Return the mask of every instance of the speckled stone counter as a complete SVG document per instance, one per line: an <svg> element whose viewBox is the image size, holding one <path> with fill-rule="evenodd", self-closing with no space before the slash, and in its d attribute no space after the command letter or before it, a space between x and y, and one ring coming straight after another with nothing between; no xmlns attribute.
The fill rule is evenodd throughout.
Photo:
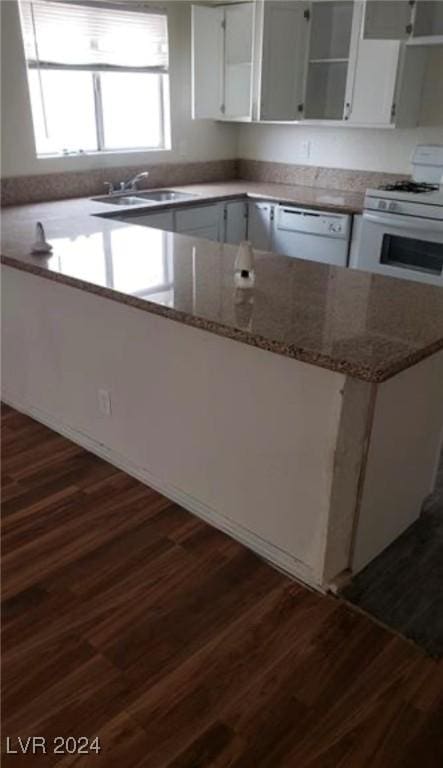
<svg viewBox="0 0 443 768"><path fill-rule="evenodd" d="M236 247L101 218L99 214L110 213L111 206L84 198L5 209L2 216L2 260L4 264L54 280L263 349L371 382L381 382L443 348L443 292L441 288L270 254L257 254L255 287L251 290L235 289L233 275ZM193 203L247 195L349 212L360 210L362 197L359 193L344 193L310 188L236 181L226 183L181 187L199 196ZM53 251L50 257L30 256L29 251L37 219L44 223Z"/></svg>

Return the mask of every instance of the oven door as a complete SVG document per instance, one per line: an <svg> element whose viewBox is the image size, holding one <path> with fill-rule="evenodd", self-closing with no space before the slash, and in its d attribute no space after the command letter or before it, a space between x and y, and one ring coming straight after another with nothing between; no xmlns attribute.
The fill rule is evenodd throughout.
<svg viewBox="0 0 443 768"><path fill-rule="evenodd" d="M355 264L357 268L403 278L440 285L443 285L443 221L392 214L381 214L364 211L360 245Z"/></svg>

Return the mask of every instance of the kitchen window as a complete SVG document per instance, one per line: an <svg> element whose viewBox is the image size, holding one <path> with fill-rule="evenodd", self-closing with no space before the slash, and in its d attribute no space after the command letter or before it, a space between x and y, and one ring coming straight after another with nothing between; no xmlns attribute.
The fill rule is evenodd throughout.
<svg viewBox="0 0 443 768"><path fill-rule="evenodd" d="M169 108L168 33L166 12L140 2L115 3L110 0L21 0L20 9L36 147L38 156L92 152L121 151L169 148Z"/></svg>

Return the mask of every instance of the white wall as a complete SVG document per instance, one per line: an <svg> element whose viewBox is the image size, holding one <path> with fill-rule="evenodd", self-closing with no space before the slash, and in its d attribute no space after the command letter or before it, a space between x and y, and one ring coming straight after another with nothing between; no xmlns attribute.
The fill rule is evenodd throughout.
<svg viewBox="0 0 443 768"><path fill-rule="evenodd" d="M31 115L17 1L13 0L0 0L2 25L1 40L2 176L11 176L123 165L150 164L162 162L180 162L232 158L237 156L237 127L213 122L191 120L191 23L190 4L182 0L166 0L169 16L171 98L172 151L117 153L65 158L36 159Z"/></svg>
<svg viewBox="0 0 443 768"><path fill-rule="evenodd" d="M399 173L410 172L410 158L417 143L443 143L443 46L438 46L430 51L425 79L419 127L412 129L371 129L293 126L283 125L243 125L240 130L239 141L239 157L260 160L318 166ZM302 144L309 139L311 143L310 158L305 157Z"/></svg>
<svg viewBox="0 0 443 768"><path fill-rule="evenodd" d="M338 168L398 173L409 173L411 156L414 148L418 143L443 143L443 128L429 128L401 130L330 128L323 127L319 128L281 125L266 126L262 125L241 126L238 155L249 159ZM308 140L312 143L309 160L302 153L303 143Z"/></svg>

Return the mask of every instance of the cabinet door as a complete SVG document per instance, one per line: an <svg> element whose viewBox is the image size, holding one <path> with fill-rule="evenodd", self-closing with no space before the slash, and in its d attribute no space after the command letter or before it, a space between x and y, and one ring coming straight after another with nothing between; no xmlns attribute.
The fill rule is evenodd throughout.
<svg viewBox="0 0 443 768"><path fill-rule="evenodd" d="M220 239L222 218L223 206L219 204L205 206L177 209L175 213L175 227L177 232L218 241Z"/></svg>
<svg viewBox="0 0 443 768"><path fill-rule="evenodd" d="M226 6L225 11L225 43L224 92L224 112L226 118L250 118L252 111L252 72L254 17L254 3L246 3L238 5Z"/></svg>
<svg viewBox="0 0 443 768"><path fill-rule="evenodd" d="M148 213L144 212L138 214L130 213L126 215L124 214L118 217L118 221L123 221L129 223L161 229L166 231L173 232L174 230L173 217L173 210L170 209L165 211L158 211L154 213Z"/></svg>
<svg viewBox="0 0 443 768"><path fill-rule="evenodd" d="M412 4L407 0L366 0L364 14L363 39L369 39L400 40L407 37L411 16Z"/></svg>
<svg viewBox="0 0 443 768"><path fill-rule="evenodd" d="M443 42L443 4L442 0L417 0L415 7L415 14L413 26L412 38L423 38L424 41L434 38L440 43Z"/></svg>
<svg viewBox="0 0 443 768"><path fill-rule="evenodd" d="M266 202L250 202L248 206L249 210L248 221L248 240L252 243L253 247L260 250L269 251L272 249L272 223L274 206Z"/></svg>
<svg viewBox="0 0 443 768"><path fill-rule="evenodd" d="M181 230L180 234L213 241L219 241L219 226L214 224L199 228L194 228L187 230Z"/></svg>
<svg viewBox="0 0 443 768"><path fill-rule="evenodd" d="M305 99L304 104L304 118L315 120L344 120L345 100L348 82L348 74L351 45L351 35L353 27L354 1L349 0L329 0L311 3L310 32Z"/></svg>
<svg viewBox="0 0 443 768"><path fill-rule="evenodd" d="M223 102L224 18L224 11L221 7L211 8L200 6L192 6L192 94L193 118L219 118L223 116L222 106Z"/></svg>
<svg viewBox="0 0 443 768"><path fill-rule="evenodd" d="M308 3L276 0L265 0L263 16L262 66L260 104L260 120L296 120L299 116L298 107L302 104L307 38L307 21L304 14L308 7Z"/></svg>
<svg viewBox="0 0 443 768"><path fill-rule="evenodd" d="M400 52L400 42L392 40L372 40L360 39L358 46L357 57L353 75L352 94L349 98L350 105L348 114L349 124L384 125L390 125L393 119L396 86Z"/></svg>
<svg viewBox="0 0 443 768"><path fill-rule="evenodd" d="M246 239L246 224L247 226L246 209L247 203L244 201L233 201L225 204L225 217L224 238L224 242L232 244L237 244Z"/></svg>

